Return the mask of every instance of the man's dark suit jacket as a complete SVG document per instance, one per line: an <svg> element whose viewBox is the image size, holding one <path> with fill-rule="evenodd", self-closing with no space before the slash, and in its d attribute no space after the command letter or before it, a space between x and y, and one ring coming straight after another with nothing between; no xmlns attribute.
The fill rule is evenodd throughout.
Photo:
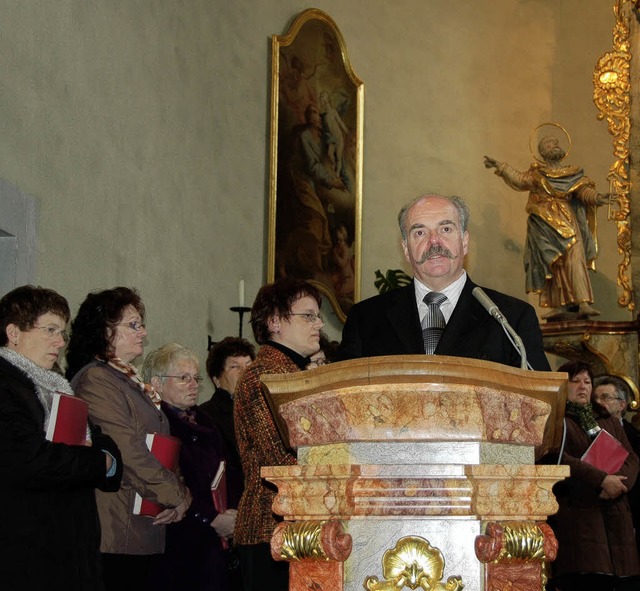
<svg viewBox="0 0 640 591"><path fill-rule="evenodd" d="M415 296L414 282L408 286L387 292L360 302L351 309L345 324L338 356L341 360L375 356L409 354L424 354L422 331ZM501 326L481 305L471 294L475 285L468 276L458 302L438 344L435 354L480 359L517 367L521 365L520 356L508 339ZM535 370L549 370L550 366L544 352L538 319L532 306L520 300L493 290L485 289L486 293L496 304L523 341L529 362Z"/></svg>

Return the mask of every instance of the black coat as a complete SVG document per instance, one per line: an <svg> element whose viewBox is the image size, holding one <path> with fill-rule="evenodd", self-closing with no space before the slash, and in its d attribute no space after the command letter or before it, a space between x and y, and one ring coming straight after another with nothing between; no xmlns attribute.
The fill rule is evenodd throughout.
<svg viewBox="0 0 640 591"><path fill-rule="evenodd" d="M103 590L99 549L100 531L93 488L98 487L105 491L118 489L122 472L122 464L118 450L113 441L96 430L92 432L93 447L67 445L46 441L44 430L45 412L32 382L19 368L0 357L0 493L0 586L4 591L46 589ZM115 476L107 479L104 448L116 458L119 468Z"/></svg>
<svg viewBox="0 0 640 591"><path fill-rule="evenodd" d="M415 296L415 288L413 282L408 286L390 291L363 301L353 306L347 318L342 335L342 341L338 356L343 359L389 355L425 354L421 326ZM520 367L520 356L508 339L501 326L481 305L471 294L476 285L468 277L459 299L434 354L471 358L496 362L515 367ZM486 293L496 304L523 341L530 364L537 370L549 370L550 366L543 350L541 333L538 320L532 306L518 299L486 288Z"/></svg>
<svg viewBox="0 0 640 591"><path fill-rule="evenodd" d="M210 400L202 404L198 405L199 410L207 414L221 433L225 443L225 455L227 459L229 469L235 472L237 477L242 481L242 470L235 432L235 428L233 410L233 399L230 393L221 388L216 388Z"/></svg>
<svg viewBox="0 0 640 591"><path fill-rule="evenodd" d="M223 551L218 533L209 525L217 515L212 499L210 485L219 465L220 460L224 459L224 447L221 435L209 417L196 407L196 425L180 417L174 408L163 402L162 409L168 418L172 435L181 441L179 465L185 483L191 492L193 501L183 521L167 526L166 548L163 558L157 569L154 590L188 589L192 591L215 589L221 591L228 589L227 552ZM237 485L229 481L229 508L237 508L239 497Z"/></svg>

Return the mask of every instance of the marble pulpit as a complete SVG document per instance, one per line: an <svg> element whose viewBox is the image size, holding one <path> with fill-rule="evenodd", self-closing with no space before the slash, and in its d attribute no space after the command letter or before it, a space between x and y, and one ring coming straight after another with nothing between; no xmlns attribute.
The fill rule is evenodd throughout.
<svg viewBox="0 0 640 591"><path fill-rule="evenodd" d="M490 362L452 357L423 355L368 358L343 362L300 373L262 376L269 401L284 438L297 451L298 465L262 468L262 476L279 487L273 510L284 518L272 537L272 554L276 559L290 561L290 591L338 591L410 589L439 590L540 590L546 576L546 564L554 559L558 544L545 520L558 509L551 487L569 474L566 466L535 465L536 455L559 446L565 399L565 373L525 371Z"/></svg>

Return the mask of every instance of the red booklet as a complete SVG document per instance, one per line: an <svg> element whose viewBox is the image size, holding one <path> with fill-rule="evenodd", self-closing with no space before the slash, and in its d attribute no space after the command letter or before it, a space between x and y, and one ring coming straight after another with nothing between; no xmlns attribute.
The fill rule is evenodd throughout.
<svg viewBox="0 0 640 591"><path fill-rule="evenodd" d="M227 493L226 462L222 460L214 477L211 484L211 492L214 505L215 508L218 513L223 513L228 509ZM228 548L229 544L227 539L221 538L222 548Z"/></svg>
<svg viewBox="0 0 640 591"><path fill-rule="evenodd" d="M158 433L147 434L146 441L147 447L160 463L164 467L174 472L177 470L181 443L179 439ZM136 493L134 503L133 514L154 517L164 510L163 506L155 502L142 498L139 493Z"/></svg>
<svg viewBox="0 0 640 591"><path fill-rule="evenodd" d="M47 440L57 443L64 443L70 445L85 445L87 434L88 403L85 401L72 395L56 392L53 395L49 424L45 436Z"/></svg>
<svg viewBox="0 0 640 591"><path fill-rule="evenodd" d="M584 461L609 474L616 474L626 460L628 453L622 444L613 436L603 429L598 434L581 459Z"/></svg>

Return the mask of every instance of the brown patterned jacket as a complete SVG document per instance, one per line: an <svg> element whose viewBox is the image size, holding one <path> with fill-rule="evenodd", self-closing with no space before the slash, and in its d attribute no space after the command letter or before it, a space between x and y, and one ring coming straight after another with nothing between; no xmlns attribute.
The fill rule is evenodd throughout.
<svg viewBox="0 0 640 591"><path fill-rule="evenodd" d="M286 450L263 393L260 375L265 374L290 373L300 371L299 367L281 351L267 344L262 346L254 363L245 371L236 388L234 399L234 411L236 435L245 479L245 489L239 504L234 536L235 543L245 545L268 543L280 518L273 514L271 509L276 493L276 488L260 478L260 468L264 466L287 465L296 464L296 457Z"/></svg>

